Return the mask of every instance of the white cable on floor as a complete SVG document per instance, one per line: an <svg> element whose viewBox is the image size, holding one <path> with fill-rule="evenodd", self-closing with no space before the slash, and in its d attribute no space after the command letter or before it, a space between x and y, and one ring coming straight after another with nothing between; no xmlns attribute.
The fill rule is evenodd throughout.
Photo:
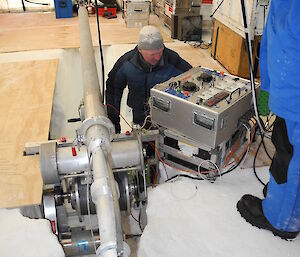
<svg viewBox="0 0 300 257"><path fill-rule="evenodd" d="M216 168L219 174L220 180L221 178L221 173L219 167L218 168L217 164L210 160L203 160L198 166L198 176L204 179L205 180L210 180L205 176L203 176L203 173L202 175L200 169L203 164L203 163L208 162L214 165Z"/></svg>

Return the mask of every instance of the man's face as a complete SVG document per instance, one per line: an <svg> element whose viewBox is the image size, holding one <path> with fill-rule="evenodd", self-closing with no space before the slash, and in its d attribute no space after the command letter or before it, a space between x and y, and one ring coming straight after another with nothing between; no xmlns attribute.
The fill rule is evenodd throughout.
<svg viewBox="0 0 300 257"><path fill-rule="evenodd" d="M164 47L163 47L159 49L149 50L147 50L139 49L140 54L141 54L145 61L153 66L156 66L159 62L163 54L163 51Z"/></svg>

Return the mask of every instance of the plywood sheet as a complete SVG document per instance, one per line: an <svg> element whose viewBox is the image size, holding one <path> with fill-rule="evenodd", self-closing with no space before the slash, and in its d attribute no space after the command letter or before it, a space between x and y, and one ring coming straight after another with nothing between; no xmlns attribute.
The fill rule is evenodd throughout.
<svg viewBox="0 0 300 257"><path fill-rule="evenodd" d="M172 43L168 44L167 42L166 46L175 51L184 59L190 63L193 67L201 66L221 71L223 71L227 72L225 68L222 66L216 61L211 58L209 49L201 49L198 47L194 47L187 44L184 44L176 45Z"/></svg>
<svg viewBox="0 0 300 257"><path fill-rule="evenodd" d="M248 56L246 51L245 40L241 36L234 31L229 28L219 21L215 20L213 33L212 40L212 49L211 53L231 74L249 79ZM254 62L258 62L257 57L258 46L261 40L260 36L256 36L252 42L252 48L253 58ZM259 72L254 75L259 77Z"/></svg>
<svg viewBox="0 0 300 257"><path fill-rule="evenodd" d="M56 19L54 13L26 13L24 14L0 14L0 52L12 52L34 50L70 48L79 48L79 34L78 17L74 17L69 19ZM140 29L138 28L127 28L125 23L120 14L117 19L106 19L100 16L100 28L102 45L124 44L137 43ZM89 18L93 43L94 46L98 46L98 39L96 17L94 16ZM171 41L173 40L162 32L165 41Z"/></svg>
<svg viewBox="0 0 300 257"><path fill-rule="evenodd" d="M217 20L215 20L213 34L212 39L213 37L212 48L212 53L219 62L226 67L229 72L234 75L239 75L239 70L241 54L243 43L243 38L232 30Z"/></svg>
<svg viewBox="0 0 300 257"><path fill-rule="evenodd" d="M39 156L23 157L23 150L26 142L44 141L48 139L51 111L57 70L58 60L50 60L4 63L0 63L0 94L1 98L0 105L0 208L4 208L22 206L36 204L40 204L42 193L42 181L40 173L39 160Z"/></svg>

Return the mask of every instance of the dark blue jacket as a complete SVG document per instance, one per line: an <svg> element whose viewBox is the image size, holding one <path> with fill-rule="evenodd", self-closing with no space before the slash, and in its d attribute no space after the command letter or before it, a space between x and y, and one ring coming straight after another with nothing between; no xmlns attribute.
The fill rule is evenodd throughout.
<svg viewBox="0 0 300 257"><path fill-rule="evenodd" d="M106 100L108 116L115 126L117 134L120 132L120 118L116 111L110 106L113 105L120 112L120 103L124 88L128 85L129 92L128 94L127 105L133 109L133 122L137 124L143 124L145 118L148 113L148 101L150 93L150 89L157 84L164 82L171 78L176 76L190 69L192 66L184 60L175 52L165 47L163 53L162 59L159 65L153 68L147 65L140 55L140 54L136 46L134 49L126 53L118 59L113 68L109 73L106 83Z"/></svg>

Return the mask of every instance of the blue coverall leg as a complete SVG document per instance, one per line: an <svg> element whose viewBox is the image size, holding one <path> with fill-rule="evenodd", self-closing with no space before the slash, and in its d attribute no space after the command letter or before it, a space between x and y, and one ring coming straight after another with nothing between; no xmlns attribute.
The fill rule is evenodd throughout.
<svg viewBox="0 0 300 257"><path fill-rule="evenodd" d="M300 230L300 17L299 13L300 7L300 0L272 0L270 4L269 12L261 43L260 56L260 64L261 86L262 90L269 92L269 106L271 110L277 116L273 130L272 139L276 149L270 169L270 181L268 187L266 198L263 200L251 195L244 195L237 204L238 210L245 219L253 225L262 228L272 231L274 234L286 239L290 239L295 238Z"/></svg>
<svg viewBox="0 0 300 257"><path fill-rule="evenodd" d="M273 160L270 170L270 179L266 198L263 200L262 205L264 214L273 227L279 230L293 232L300 231L300 123L280 119L280 121L276 120L277 128L275 127L272 137L275 141L274 145L277 148L278 141L287 141L284 148L281 144L275 154ZM282 126L286 125L286 131Z"/></svg>

